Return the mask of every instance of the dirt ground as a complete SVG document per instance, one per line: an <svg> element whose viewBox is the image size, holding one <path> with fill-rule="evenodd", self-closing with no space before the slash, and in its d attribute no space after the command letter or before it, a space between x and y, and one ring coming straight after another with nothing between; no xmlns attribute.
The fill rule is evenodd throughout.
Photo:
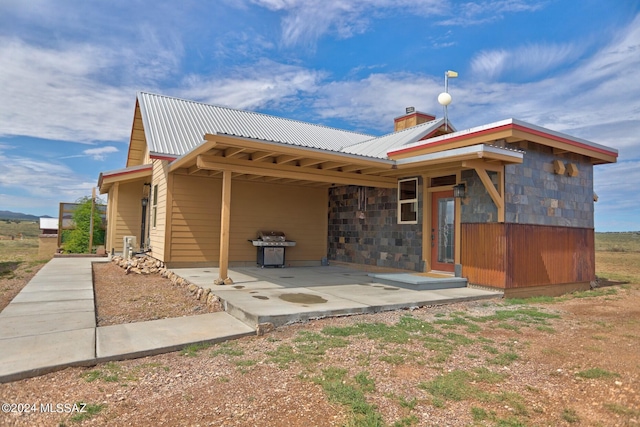
<svg viewBox="0 0 640 427"><path fill-rule="evenodd" d="M2 263L0 270L0 311L2 311L11 301L44 265L44 263L40 263L36 264L30 263L6 261Z"/></svg>
<svg viewBox="0 0 640 427"><path fill-rule="evenodd" d="M492 300L358 316L326 319L283 327L271 333L212 346L192 346L180 352L83 368L72 368L30 379L0 385L0 401L21 406L21 411L0 413L0 425L33 426L140 426L144 425L235 426L548 426L640 426L640 284L601 288L567 297L516 301ZM106 322L125 322L152 319L170 309L176 316L197 312L198 302L164 279L127 275L116 266L107 266L95 272L98 316ZM101 291L102 284L119 283L107 294ZM160 301L147 299L148 293L164 293ZM61 411L45 411L58 405Z"/></svg>
<svg viewBox="0 0 640 427"><path fill-rule="evenodd" d="M185 316L208 313L222 310L221 304L209 305L195 299L191 293L184 287L172 286L169 280L157 274L147 275L139 275L134 273L126 274L124 270L114 263L95 263L93 267L94 275L94 288L96 299L97 325L103 326Z"/></svg>

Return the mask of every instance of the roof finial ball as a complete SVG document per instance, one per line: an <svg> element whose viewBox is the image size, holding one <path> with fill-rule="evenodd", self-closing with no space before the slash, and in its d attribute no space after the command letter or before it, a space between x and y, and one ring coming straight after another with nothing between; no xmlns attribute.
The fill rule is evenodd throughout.
<svg viewBox="0 0 640 427"><path fill-rule="evenodd" d="M446 92L443 92L438 95L438 103L443 106L447 106L451 103L452 99L451 95L450 94Z"/></svg>
<svg viewBox="0 0 640 427"><path fill-rule="evenodd" d="M447 106L451 103L452 99L451 95L448 92L448 78L458 78L458 73L454 71L449 70L445 72L445 91L438 95L438 101L444 108L445 130L448 130L448 111Z"/></svg>

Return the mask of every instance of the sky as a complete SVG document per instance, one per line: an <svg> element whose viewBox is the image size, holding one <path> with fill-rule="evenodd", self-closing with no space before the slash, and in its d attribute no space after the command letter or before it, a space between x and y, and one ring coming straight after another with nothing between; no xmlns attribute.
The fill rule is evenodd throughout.
<svg viewBox="0 0 640 427"><path fill-rule="evenodd" d="M444 88L444 71L457 70L459 77L448 82L453 101L447 115L458 130L514 118L620 150L617 164L595 166L595 225L596 231L640 231L640 61L640 0L486 0L473 2L453 0L127 0L0 0L0 210L57 217L59 202L71 202L90 195L101 171L124 168L138 90L264 113L378 135L393 132L393 119L403 114L406 106L442 117L443 111L436 98Z"/></svg>

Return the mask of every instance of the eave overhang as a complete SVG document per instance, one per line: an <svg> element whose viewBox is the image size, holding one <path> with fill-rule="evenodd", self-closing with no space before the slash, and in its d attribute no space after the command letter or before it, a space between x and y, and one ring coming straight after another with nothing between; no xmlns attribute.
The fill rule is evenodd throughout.
<svg viewBox="0 0 640 427"><path fill-rule="evenodd" d="M99 173L98 186L100 194L108 193L113 184L117 182L128 182L152 177L152 165L150 164L136 166Z"/></svg>
<svg viewBox="0 0 640 427"><path fill-rule="evenodd" d="M395 167L392 160L369 157L310 147L305 147L216 133L204 135L204 142L191 151L171 162L168 170L173 173L186 173L190 175L214 176L225 171L231 171L235 178L248 179L254 181L276 182L326 186L337 185L363 185L393 188L396 184L394 179L379 176L380 172L388 171Z"/></svg>
<svg viewBox="0 0 640 427"><path fill-rule="evenodd" d="M509 143L525 140L549 146L560 152L570 152L584 155L591 158L593 164L615 163L618 156L617 150L596 143L557 132L514 119L510 119L502 121L417 142L395 150L388 151L389 158L397 160L445 150L480 144L489 144L498 140L503 140Z"/></svg>
<svg viewBox="0 0 640 427"><path fill-rule="evenodd" d="M425 167L435 164L454 162L461 162L471 160L484 159L488 161L500 161L506 163L523 163L524 152L516 150L492 146L484 144L478 144L471 146L463 147L405 158L395 160L399 170L412 167L426 166Z"/></svg>

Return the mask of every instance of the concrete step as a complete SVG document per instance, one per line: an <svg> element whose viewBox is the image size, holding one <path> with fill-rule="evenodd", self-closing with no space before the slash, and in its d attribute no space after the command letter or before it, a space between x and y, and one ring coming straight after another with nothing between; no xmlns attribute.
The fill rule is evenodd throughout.
<svg viewBox="0 0 640 427"><path fill-rule="evenodd" d="M368 275L376 280L375 281L385 284L416 290L432 290L454 288L463 288L467 286L467 279L459 277L430 277L407 273L379 274L372 273Z"/></svg>

